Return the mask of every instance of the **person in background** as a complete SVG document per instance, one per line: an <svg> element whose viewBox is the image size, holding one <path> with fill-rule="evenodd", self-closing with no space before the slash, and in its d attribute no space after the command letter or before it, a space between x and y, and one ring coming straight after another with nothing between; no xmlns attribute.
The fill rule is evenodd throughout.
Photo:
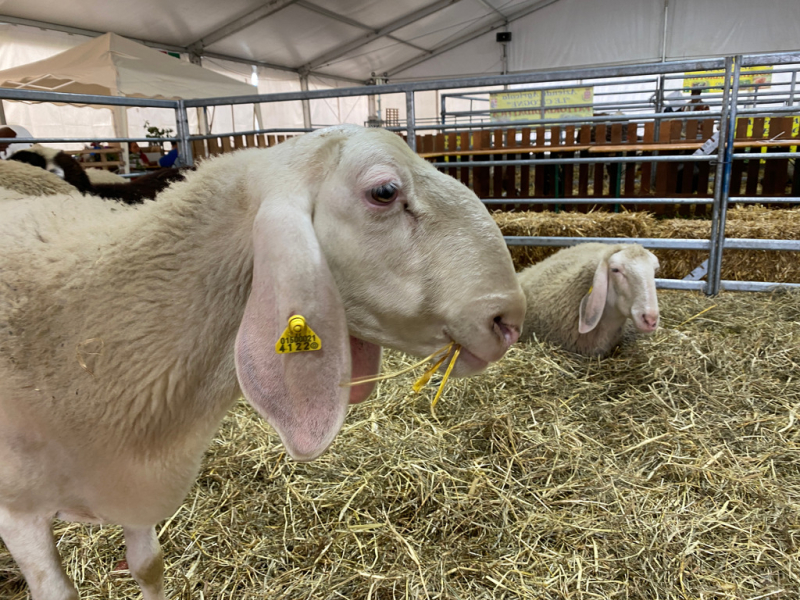
<svg viewBox="0 0 800 600"><path fill-rule="evenodd" d="M25 128L21 126L5 126L0 127L0 139L5 138L19 138L33 137L31 133ZM14 143L12 142L0 142L0 159L6 159L17 151L30 147L33 143L27 142Z"/></svg>

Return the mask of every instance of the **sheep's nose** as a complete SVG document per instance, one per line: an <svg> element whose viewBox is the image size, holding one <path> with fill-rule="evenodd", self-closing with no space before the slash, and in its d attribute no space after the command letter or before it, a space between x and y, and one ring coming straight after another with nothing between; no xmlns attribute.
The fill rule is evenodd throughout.
<svg viewBox="0 0 800 600"><path fill-rule="evenodd" d="M658 313L644 313L641 315L641 319L647 331L652 331L656 329L658 322L659 317Z"/></svg>
<svg viewBox="0 0 800 600"><path fill-rule="evenodd" d="M509 323L505 321L503 316L501 315L494 318L493 323L493 329L495 333L500 339L506 349L516 342L519 338L520 334L520 326L515 324Z"/></svg>

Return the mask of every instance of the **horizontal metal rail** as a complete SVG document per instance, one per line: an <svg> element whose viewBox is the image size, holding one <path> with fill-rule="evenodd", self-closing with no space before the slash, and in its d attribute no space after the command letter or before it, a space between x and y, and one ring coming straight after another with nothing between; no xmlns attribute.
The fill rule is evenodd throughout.
<svg viewBox="0 0 800 600"><path fill-rule="evenodd" d="M609 67L588 68L565 71L533 72L507 75L474 77L380 85L295 92L185 100L186 107L229 105L268 102L279 102L353 96L394 94L475 87L485 87L511 85L525 83L540 83L561 81L565 79L588 79L648 75L656 73L680 73L688 71L720 69L724 67L724 59L708 59L692 61L673 61Z"/></svg>
<svg viewBox="0 0 800 600"><path fill-rule="evenodd" d="M595 157L579 158L561 158L551 157L540 159L499 160L459 161L445 162L433 162L432 165L441 168L491 167L524 165L531 166L541 166L567 164L624 163L653 162L708 162L717 160L716 154L706 155L665 155L643 156L603 156L599 153ZM568 147L553 147L551 153L577 152ZM460 155L459 150L441 152L454 155ZM516 153L509 149L508 154L522 154L526 151L519 149ZM745 155L752 159L755 155Z"/></svg>
<svg viewBox="0 0 800 600"><path fill-rule="evenodd" d="M162 142L177 142L181 139L177 137L148 138L146 137L122 137L100 138L45 138L18 137L14 138L0 138L0 143L29 143L33 144L38 143L103 143L136 142L159 143Z"/></svg>
<svg viewBox="0 0 800 600"><path fill-rule="evenodd" d="M687 290L698 291L704 291L708 282L702 281L669 279L655 278L656 287L659 289Z"/></svg>
<svg viewBox="0 0 800 600"><path fill-rule="evenodd" d="M308 133L316 130L319 128L272 128L270 129L254 130L223 133L196 135L190 135L188 140L202 140L233 136L262 135L293 133Z"/></svg>
<svg viewBox="0 0 800 600"><path fill-rule="evenodd" d="M656 249L685 250L710 250L710 241L703 239L669 238L619 238L597 237L523 236L505 236L504 238L508 246L525 246L560 247L592 242L612 244L637 243L647 248ZM724 249L768 250L777 251L800 251L800 240L780 240L741 238L726 238L724 242Z"/></svg>
<svg viewBox="0 0 800 600"><path fill-rule="evenodd" d="M713 197L679 197L653 198L644 196L630 197L613 197L609 196L587 197L571 197L564 197L516 198L512 197L492 198L480 199L486 206L517 204L620 204L633 205L637 204L694 205L708 205L713 204ZM779 197L771 196L759 197L729 197L729 204L741 203L800 204L800 197Z"/></svg>
<svg viewBox="0 0 800 600"><path fill-rule="evenodd" d="M0 99L34 102L49 102L60 103L140 107L163 108L174 109L178 107L178 100L168 100L114 96L79 94L8 88L0 88Z"/></svg>

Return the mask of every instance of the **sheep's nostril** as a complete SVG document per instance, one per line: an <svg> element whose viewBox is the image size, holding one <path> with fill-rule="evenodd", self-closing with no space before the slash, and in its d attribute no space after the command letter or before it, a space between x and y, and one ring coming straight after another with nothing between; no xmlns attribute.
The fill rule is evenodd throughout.
<svg viewBox="0 0 800 600"><path fill-rule="evenodd" d="M520 333L518 328L503 321L501 315L494 318L493 329L500 338L506 348L515 343L519 338Z"/></svg>
<svg viewBox="0 0 800 600"><path fill-rule="evenodd" d="M651 329L655 329L658 322L658 315L643 314L641 318L646 328Z"/></svg>

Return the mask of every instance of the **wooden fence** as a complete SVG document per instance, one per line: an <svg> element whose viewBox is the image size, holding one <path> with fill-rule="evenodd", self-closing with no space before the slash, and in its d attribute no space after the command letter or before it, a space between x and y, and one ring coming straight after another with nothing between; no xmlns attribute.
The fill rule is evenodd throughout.
<svg viewBox="0 0 800 600"><path fill-rule="evenodd" d="M716 120L699 116L662 119L659 123L618 123L509 129L479 130L417 136L418 152L431 161L463 161L472 163L470 167L444 168L447 172L469 186L483 199L509 199L508 208L514 206L513 199L552 198L553 204L530 205L530 210L572 209L584 212L595 204L558 205L558 198L620 198L616 206L625 206L624 199L645 197L710 198L713 194L714 170L710 162L648 162L647 157L658 155L690 155L713 134ZM731 196L771 196L800 195L800 182L788 159L759 160L734 161ZM792 133L793 117L741 119L736 123L735 151L757 155L771 149L787 151L800 144L800 134ZM685 215L705 213L707 206L668 205L627 205L626 209ZM534 159L537 163L530 166L480 167L482 161ZM554 158L596 158L591 164L557 165ZM629 163L611 163L604 159L614 156L636 156L642 160Z"/></svg>
<svg viewBox="0 0 800 600"><path fill-rule="evenodd" d="M224 135L206 139L198 140L192 140L192 152L193 156L196 160L247 148L265 148L274 146L293 136L289 135L273 135L258 134L254 135Z"/></svg>

